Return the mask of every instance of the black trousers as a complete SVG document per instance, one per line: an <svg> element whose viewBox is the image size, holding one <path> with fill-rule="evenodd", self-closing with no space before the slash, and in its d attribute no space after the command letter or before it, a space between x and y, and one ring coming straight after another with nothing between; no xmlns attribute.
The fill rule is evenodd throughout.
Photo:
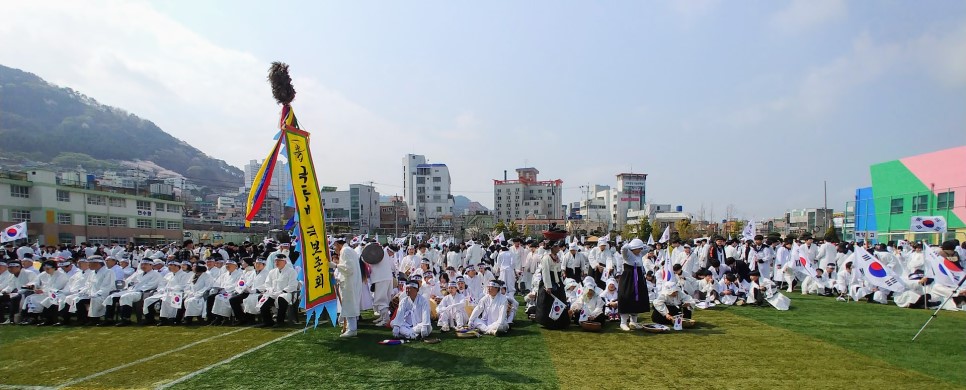
<svg viewBox="0 0 966 390"><path fill-rule="evenodd" d="M211 294L207 297L206 304L206 311L207 317L210 321L214 318L212 313L212 309L216 298L218 294Z"/></svg>
<svg viewBox="0 0 966 390"><path fill-rule="evenodd" d="M76 316L80 324L82 325L86 324L89 319L87 315L88 313L90 303L90 299L82 299L76 302ZM65 323L69 322L71 317L71 313L69 311L69 305L65 305L63 309L60 312L62 318Z"/></svg>
<svg viewBox="0 0 966 390"><path fill-rule="evenodd" d="M692 312L690 308L682 308L678 306L667 306L668 312L671 316L682 314L685 319L690 319L692 316ZM673 321L669 320L662 314L655 309L652 313L652 321L656 323L667 325L672 325Z"/></svg>
<svg viewBox="0 0 966 390"><path fill-rule="evenodd" d="M260 312L263 324L271 325L276 322L283 323L286 317L288 306L288 302L284 299L268 298L261 307ZM277 301L278 306L275 321L272 320L271 309Z"/></svg>
<svg viewBox="0 0 966 390"><path fill-rule="evenodd" d="M250 294L246 292L230 298L229 303L232 309L233 314L236 319L240 320L247 317L243 314L245 314L243 310L243 302Z"/></svg>
<svg viewBox="0 0 966 390"><path fill-rule="evenodd" d="M0 295L0 323L8 320L12 322L14 318L14 315L20 311L20 303L23 297L22 295L18 294L16 296L6 295Z"/></svg>
<svg viewBox="0 0 966 390"><path fill-rule="evenodd" d="M579 283L581 283L583 277L582 276L582 270L579 268L567 268L566 270L566 274L569 278L573 279Z"/></svg>

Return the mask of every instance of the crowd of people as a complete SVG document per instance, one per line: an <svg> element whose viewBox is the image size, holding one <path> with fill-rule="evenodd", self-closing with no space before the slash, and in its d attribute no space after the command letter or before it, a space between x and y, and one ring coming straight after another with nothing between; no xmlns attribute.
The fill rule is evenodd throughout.
<svg viewBox="0 0 966 390"><path fill-rule="evenodd" d="M783 292L821 295L844 301L858 301L914 308L936 308L944 297L952 296L944 308L956 310L966 302L966 291L930 274L928 253L960 270L966 257L966 245L952 239L935 248L912 242L871 244L827 241L807 235L791 238L756 236L747 240L705 239L646 244L640 238L627 241L603 239L558 241L513 239L509 242L441 244L423 242L412 245L397 243L382 246L382 261L363 261L361 254L368 241L330 238L333 276L337 286L342 337L356 337L361 313L372 309L375 326L391 328L395 338L425 339L435 330L470 337L501 334L512 330L521 303L527 318L550 330L576 326L599 330L614 322L623 332L641 328L640 318L665 326L693 318L694 311L719 306L764 306L786 311L792 302ZM143 325L253 325L263 327L284 326L297 312L300 288L297 252L286 242L198 245L188 240L179 245L155 246L117 245L5 246L0 264L0 323L45 326L78 325L114 326ZM896 275L896 286L874 283L859 258L867 253Z"/></svg>

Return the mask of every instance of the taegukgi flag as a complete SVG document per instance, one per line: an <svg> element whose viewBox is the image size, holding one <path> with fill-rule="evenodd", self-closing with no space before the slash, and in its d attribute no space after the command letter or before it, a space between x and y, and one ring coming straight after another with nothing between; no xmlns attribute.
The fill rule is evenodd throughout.
<svg viewBox="0 0 966 390"><path fill-rule="evenodd" d="M909 231L914 232L941 233L947 231L947 226L945 218L941 216L915 216L911 219Z"/></svg>
<svg viewBox="0 0 966 390"><path fill-rule="evenodd" d="M27 238L27 222L22 222L5 228L3 233L0 237L0 243L4 243Z"/></svg>

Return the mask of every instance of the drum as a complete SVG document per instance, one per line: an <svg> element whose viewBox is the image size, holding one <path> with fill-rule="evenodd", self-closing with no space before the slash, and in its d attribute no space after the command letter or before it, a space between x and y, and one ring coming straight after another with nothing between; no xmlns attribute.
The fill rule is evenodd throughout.
<svg viewBox="0 0 966 390"><path fill-rule="evenodd" d="M385 253L382 247L379 243L370 243L363 248L361 255L362 260L368 264L378 264L384 259Z"/></svg>

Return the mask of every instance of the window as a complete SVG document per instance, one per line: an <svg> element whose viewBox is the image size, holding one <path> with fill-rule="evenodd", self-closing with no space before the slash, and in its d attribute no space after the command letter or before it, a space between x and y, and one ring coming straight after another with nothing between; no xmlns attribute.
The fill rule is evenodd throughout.
<svg viewBox="0 0 966 390"><path fill-rule="evenodd" d="M57 224L64 225L71 225L72 223L72 215L68 213L58 213L57 216Z"/></svg>
<svg viewBox="0 0 966 390"><path fill-rule="evenodd" d="M339 199L338 198L334 198L333 200L332 198L332 203L337 203L335 204L339 203Z"/></svg>
<svg viewBox="0 0 966 390"><path fill-rule="evenodd" d="M912 212L927 212L929 204L928 195L920 195L912 197Z"/></svg>
<svg viewBox="0 0 966 390"><path fill-rule="evenodd" d="M169 221L167 223L167 229L172 230L176 230L181 229L181 222Z"/></svg>
<svg viewBox="0 0 966 390"><path fill-rule="evenodd" d="M11 185L10 188L11 197L18 198L29 198L29 187L16 185Z"/></svg>
<svg viewBox="0 0 966 390"><path fill-rule="evenodd" d="M152 221L149 219L137 219L136 222L136 227L139 228L146 229L150 229L152 226Z"/></svg>
<svg viewBox="0 0 966 390"><path fill-rule="evenodd" d="M939 193L937 197L937 210L950 210L954 208L954 200L955 192L945 192L943 193Z"/></svg>
<svg viewBox="0 0 966 390"><path fill-rule="evenodd" d="M87 198L87 204L90 205L106 205L106 200L105 196L99 195L88 195Z"/></svg>
<svg viewBox="0 0 966 390"><path fill-rule="evenodd" d="M144 201L138 200L136 206L137 206L137 210L143 210L150 211L151 209L151 202L149 201Z"/></svg>
<svg viewBox="0 0 966 390"><path fill-rule="evenodd" d="M417 194L424 194L426 191L425 187L417 187Z"/></svg>
<svg viewBox="0 0 966 390"><path fill-rule="evenodd" d="M423 177L419 176L421 177L416 177L416 184L425 184L425 177Z"/></svg>
<svg viewBox="0 0 966 390"><path fill-rule="evenodd" d="M30 218L31 218L29 210L18 210L14 209L16 210L11 210L11 217L12 221L16 223L25 222L30 222Z"/></svg>
<svg viewBox="0 0 966 390"><path fill-rule="evenodd" d="M180 213L181 211L179 206L175 204L167 204L167 212Z"/></svg>
<svg viewBox="0 0 966 390"><path fill-rule="evenodd" d="M434 183L438 183L441 182L441 177L437 176L434 176L432 179L432 180Z"/></svg>
<svg viewBox="0 0 966 390"><path fill-rule="evenodd" d="M64 244L73 244L74 242L74 235L69 233L59 233L58 236L58 242Z"/></svg>
<svg viewBox="0 0 966 390"><path fill-rule="evenodd" d="M109 220L109 226L114 227L127 227L128 225L128 219L124 217L110 217Z"/></svg>
<svg viewBox="0 0 966 390"><path fill-rule="evenodd" d="M435 191L441 191L441 187L439 186L434 186L433 189Z"/></svg>
<svg viewBox="0 0 966 390"><path fill-rule="evenodd" d="M69 191L61 190L57 190L56 192L57 200L61 202L70 202L70 193Z"/></svg>
<svg viewBox="0 0 966 390"><path fill-rule="evenodd" d="M165 221L156 221L155 225L156 229L164 229L166 228L166 224Z"/></svg>
<svg viewBox="0 0 966 390"><path fill-rule="evenodd" d="M898 198L896 199L892 199L891 202L891 214L902 214L903 212L903 200L902 198Z"/></svg>
<svg viewBox="0 0 966 390"><path fill-rule="evenodd" d="M162 212L166 210L165 205L164 203L155 203L155 211L162 211Z"/></svg>
<svg viewBox="0 0 966 390"><path fill-rule="evenodd" d="M441 201L441 196L439 195L434 195L433 198L434 201Z"/></svg>
<svg viewBox="0 0 966 390"><path fill-rule="evenodd" d="M438 212L442 212L442 207L436 207L436 211Z"/></svg>
<svg viewBox="0 0 966 390"><path fill-rule="evenodd" d="M87 218L87 225L92 226L106 226L107 224L106 218L103 216L88 215Z"/></svg>

